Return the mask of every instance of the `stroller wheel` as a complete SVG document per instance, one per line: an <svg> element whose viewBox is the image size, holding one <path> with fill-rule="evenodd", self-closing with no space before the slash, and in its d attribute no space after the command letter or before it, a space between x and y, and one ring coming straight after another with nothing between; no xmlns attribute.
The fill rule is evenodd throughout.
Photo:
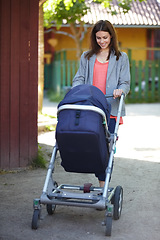
<svg viewBox="0 0 160 240"><path fill-rule="evenodd" d="M106 216L106 224L105 235L107 236L111 236L112 226L112 216Z"/></svg>
<svg viewBox="0 0 160 240"><path fill-rule="evenodd" d="M113 203L114 207L113 216L114 220L118 220L120 218L122 209L123 199L123 188L121 186L117 186L115 190L114 197L114 201Z"/></svg>
<svg viewBox="0 0 160 240"><path fill-rule="evenodd" d="M35 209L33 213L32 222L32 229L37 229L38 227L38 220L40 217L40 210L39 209Z"/></svg>
<svg viewBox="0 0 160 240"><path fill-rule="evenodd" d="M47 204L46 207L46 209L49 215L52 215L54 213L56 206L57 205L51 204Z"/></svg>

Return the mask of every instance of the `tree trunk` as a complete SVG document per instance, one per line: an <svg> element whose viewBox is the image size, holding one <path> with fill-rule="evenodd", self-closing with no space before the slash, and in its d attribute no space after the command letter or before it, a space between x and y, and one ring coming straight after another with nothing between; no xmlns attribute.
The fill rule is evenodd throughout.
<svg viewBox="0 0 160 240"><path fill-rule="evenodd" d="M81 58L80 57L82 53L82 48L81 44L82 46L82 41L80 39L81 35L83 31L83 25L81 24L78 32L77 28L74 23L70 23L70 28L74 37L75 43L76 43L77 53L77 58Z"/></svg>
<svg viewBox="0 0 160 240"><path fill-rule="evenodd" d="M38 45L38 112L40 112L42 111L43 101L44 82L44 35L43 18L43 6L42 4L39 8L39 28Z"/></svg>
<svg viewBox="0 0 160 240"><path fill-rule="evenodd" d="M77 52L77 58L80 59L82 52L82 45L80 40L76 38L75 40L76 44Z"/></svg>

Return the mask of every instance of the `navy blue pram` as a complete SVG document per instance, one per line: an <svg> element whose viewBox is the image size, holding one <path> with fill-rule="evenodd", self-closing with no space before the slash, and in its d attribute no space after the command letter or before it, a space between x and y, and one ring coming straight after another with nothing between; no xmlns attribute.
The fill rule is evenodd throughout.
<svg viewBox="0 0 160 240"><path fill-rule="evenodd" d="M53 214L57 205L73 206L91 208L102 210L106 210L104 222L106 236L111 236L112 224L112 218L118 220L121 216L123 197L123 188L119 186L112 188L109 187L110 179L111 174L119 124L124 97L124 95L121 96L119 106L117 117L117 121L113 135L108 132L107 125L109 122L111 108L106 99L105 95L96 87L89 85L80 85L71 89L64 98L58 105L57 113L58 121L56 129L56 142L54 146L45 181L42 193L39 199L34 199L33 204L34 210L32 220L32 229L38 229L38 221L40 218L42 204L46 205L46 208L49 215ZM87 183L83 184L85 185L58 184L53 177L56 166L56 157L59 150L61 158L61 164L67 172L86 173L95 173L96 175L105 171L106 174L104 187L97 187Z"/></svg>
<svg viewBox="0 0 160 240"><path fill-rule="evenodd" d="M58 122L56 130L56 138L62 161L62 165L66 171L70 172L87 173L99 173L104 172L107 166L109 157L109 153L108 144L106 138L106 123L103 122L103 117L97 112L93 111L74 109L68 109L59 112L58 117ZM106 115L107 123L109 122L110 112L111 108L104 95L100 90L92 85L80 85L71 89L58 106L58 110L62 106L70 104L78 105L82 105L94 106L99 108L103 110Z"/></svg>

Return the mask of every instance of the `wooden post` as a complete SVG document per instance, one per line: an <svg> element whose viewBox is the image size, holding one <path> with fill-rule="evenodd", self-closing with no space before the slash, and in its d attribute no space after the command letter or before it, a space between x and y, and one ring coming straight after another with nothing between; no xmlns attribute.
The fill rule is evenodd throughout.
<svg viewBox="0 0 160 240"><path fill-rule="evenodd" d="M151 68L151 80L152 78L151 87L151 97L153 101L155 98L155 63L156 62L152 61Z"/></svg>
<svg viewBox="0 0 160 240"><path fill-rule="evenodd" d="M69 60L67 63L67 86L70 86L71 73L70 68L71 64Z"/></svg>
<svg viewBox="0 0 160 240"><path fill-rule="evenodd" d="M160 100L160 61L158 61L158 69L157 73L158 77L158 100Z"/></svg>
<svg viewBox="0 0 160 240"><path fill-rule="evenodd" d="M136 69L136 65L135 60L132 60L131 63L131 98L134 99L135 97L135 75L136 77L135 73Z"/></svg>
<svg viewBox="0 0 160 240"><path fill-rule="evenodd" d="M141 99L142 99L142 79L143 81L142 76L142 61L139 61L138 64L138 98Z"/></svg>
<svg viewBox="0 0 160 240"><path fill-rule="evenodd" d="M62 87L65 87L66 83L66 60L67 62L66 55L66 51L63 52L62 66Z"/></svg>
<svg viewBox="0 0 160 240"><path fill-rule="evenodd" d="M14 0L10 1L2 0L0 2L0 34L2 36L0 43L0 63L1 67L0 74L0 169L10 169L29 166L30 161L37 155L38 148L37 143L37 121L38 99L38 20L39 0L30 0L26 1Z"/></svg>
<svg viewBox="0 0 160 240"><path fill-rule="evenodd" d="M149 64L147 59L145 62L144 72L145 70L144 74L145 78L145 98L146 102L148 100L148 96L149 86L148 88L149 84L148 86L149 82Z"/></svg>

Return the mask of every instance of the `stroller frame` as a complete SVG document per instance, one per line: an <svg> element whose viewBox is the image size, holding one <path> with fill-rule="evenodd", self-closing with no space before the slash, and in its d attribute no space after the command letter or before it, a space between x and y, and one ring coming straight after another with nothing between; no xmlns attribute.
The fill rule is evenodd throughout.
<svg viewBox="0 0 160 240"><path fill-rule="evenodd" d="M53 215L56 205L61 205L82 207L93 208L104 210L106 209L104 224L106 228L105 233L106 236L111 236L112 224L112 217L116 220L120 218L122 208L123 196L123 190L121 186L118 186L114 188L110 188L109 185L112 169L114 155L116 146L117 136L122 107L122 105L124 98L124 94L122 94L120 100L118 111L116 124L114 134L109 134L108 140L109 144L109 151L110 153L109 158L108 165L106 169L106 175L104 188L96 187L89 185L87 191L86 190L85 186L78 186L72 185L62 184L58 186L57 182L53 178L52 176L54 172L56 156L57 155L58 147L56 143L54 146L45 181L42 193L40 197L33 200L33 207L34 209L31 226L33 230L38 228L38 220L40 219L41 209L42 204L46 205L47 211L49 215ZM67 104L58 108L58 112L59 112L65 109L71 109L84 110L95 111L102 115L104 122L105 127L106 125L106 118L105 114L102 110L97 107L85 105L77 105ZM82 191L80 193L76 191ZM108 131L106 126L107 133Z"/></svg>

